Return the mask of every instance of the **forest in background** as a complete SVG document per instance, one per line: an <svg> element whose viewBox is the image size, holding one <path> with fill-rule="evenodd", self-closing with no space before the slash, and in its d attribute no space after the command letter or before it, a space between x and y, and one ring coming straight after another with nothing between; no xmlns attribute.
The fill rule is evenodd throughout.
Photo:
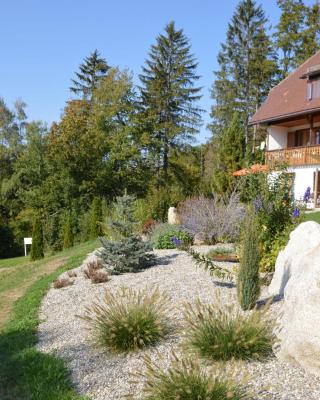
<svg viewBox="0 0 320 400"><path fill-rule="evenodd" d="M164 220L169 207L194 194L230 193L235 187L232 171L257 162L264 162L261 146L265 138L265 130L250 127L249 119L265 99L270 89L320 48L319 6L316 2L310 7L301 0L277 0L281 13L278 25L271 27L261 5L252 0L241 0L236 8L227 28L226 39L218 56L219 69L215 71L212 88L211 138L207 144L196 146L193 141L202 123L202 111L198 104L203 88L198 87L197 61L192 52L191 43L182 29L171 21L155 39L139 77L140 85L134 86L131 72L108 64L107 60L96 50L85 58L71 81L72 100L66 102L61 118L49 127L44 121L29 121L26 114L26 104L19 99L10 109L4 99L0 99L0 258L22 254L23 237L31 236L33 221L41 219L46 247L54 252L64 246L64 233L71 230L75 241L81 242L98 233L91 229L92 214L108 213L115 197L126 192L136 196L136 213L143 224L147 219Z"/></svg>

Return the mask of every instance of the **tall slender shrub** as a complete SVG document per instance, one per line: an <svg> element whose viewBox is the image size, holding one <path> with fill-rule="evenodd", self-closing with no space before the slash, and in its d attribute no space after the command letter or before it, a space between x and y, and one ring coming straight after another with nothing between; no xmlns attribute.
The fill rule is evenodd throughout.
<svg viewBox="0 0 320 400"><path fill-rule="evenodd" d="M64 224L63 241L63 248L65 249L73 247L74 243L74 239L73 228L72 219L70 214L69 213Z"/></svg>
<svg viewBox="0 0 320 400"><path fill-rule="evenodd" d="M257 221L253 211L250 211L245 221L242 235L242 251L239 272L238 271L237 288L238 300L243 310L250 310L255 306L260 294L259 267L260 256L259 243L259 234Z"/></svg>
<svg viewBox="0 0 320 400"><path fill-rule="evenodd" d="M99 197L95 197L92 202L91 209L90 233L90 238L95 239L99 236L102 236L103 234L102 230L101 223L103 219L102 202L102 199Z"/></svg>
<svg viewBox="0 0 320 400"><path fill-rule="evenodd" d="M44 257L44 249L43 232L42 223L40 219L41 218L36 218L36 219L33 226L32 235L32 243L30 255L31 260L36 260L40 259Z"/></svg>

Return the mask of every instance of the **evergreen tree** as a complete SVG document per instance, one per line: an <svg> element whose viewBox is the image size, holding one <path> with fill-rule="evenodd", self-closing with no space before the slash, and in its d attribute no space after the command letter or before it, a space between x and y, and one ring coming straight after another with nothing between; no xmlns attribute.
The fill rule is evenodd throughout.
<svg viewBox="0 0 320 400"><path fill-rule="evenodd" d="M303 44L304 19L305 17L305 6L302 0L277 0L277 3L281 10L281 16L274 35L275 39L275 44L278 50L280 50L280 57L279 61L282 79L286 77L290 71L298 66L298 59L299 59L298 55L301 51Z"/></svg>
<svg viewBox="0 0 320 400"><path fill-rule="evenodd" d="M126 194L121 197L117 197L115 205L115 219L109 222L112 233L112 241L105 238L100 238L103 248L100 252L100 256L106 265L109 272L113 274L119 274L127 272L136 272L149 266L152 262L154 257L150 252L152 250L149 244L143 242L139 236L134 233L138 224L134 216L134 204L135 198Z"/></svg>
<svg viewBox="0 0 320 400"><path fill-rule="evenodd" d="M212 90L212 97L215 102L211 114L213 121L211 128L214 135L219 135L229 123L231 115L235 112L239 113L243 122L246 145L252 140L253 132L248 126L249 118L261 104L269 92L270 88L274 86L277 68L276 59L272 43L267 32L267 25L268 21L261 6L256 5L254 0L242 0L239 4L228 27L226 43L222 44L218 59L220 69L215 73L216 77Z"/></svg>
<svg viewBox="0 0 320 400"><path fill-rule="evenodd" d="M36 260L40 259L44 257L44 247L43 234L42 223L39 217L37 218L36 218L33 226L32 237L32 242L30 256L31 260Z"/></svg>
<svg viewBox="0 0 320 400"><path fill-rule="evenodd" d="M250 211L244 225L243 233L242 250L239 272L238 271L237 288L238 300L243 310L248 310L254 308L259 297L260 293L259 266L260 259L258 238L259 236L258 226L254 215L252 211Z"/></svg>
<svg viewBox="0 0 320 400"><path fill-rule="evenodd" d="M232 174L243 166L245 155L243 124L240 118L239 114L235 113L228 127L224 131L222 135L217 140L216 155L214 161L214 165L212 169L212 185L215 190L220 193L230 192L234 187L235 179Z"/></svg>
<svg viewBox="0 0 320 400"><path fill-rule="evenodd" d="M94 52L90 54L90 56L85 58L83 63L80 65L79 69L80 71L75 73L76 75L76 79L72 79L73 86L69 88L73 93L78 94L84 99L91 99L94 90L97 86L102 77L104 77L109 69L110 68L104 58L100 57L98 50L94 50Z"/></svg>
<svg viewBox="0 0 320 400"><path fill-rule="evenodd" d="M74 240L73 227L71 214L69 213L65 221L63 233L63 248L66 249L73 247L74 243Z"/></svg>
<svg viewBox="0 0 320 400"><path fill-rule="evenodd" d="M170 22L165 29L165 33L158 36L155 43L151 48L148 58L140 76L141 84L141 109L140 120L149 138L148 148L150 153L154 156L154 163L159 186L162 177L165 183L168 177L169 163L169 154L170 150L190 140L199 129L201 112L196 103L201 97L199 93L201 89L194 84L200 78L196 73L197 63L190 51L190 44L183 31L176 29L174 22Z"/></svg>
<svg viewBox="0 0 320 400"><path fill-rule="evenodd" d="M103 234L101 224L103 219L102 202L101 198L99 197L95 197L92 202L91 209L90 231L90 238L95 239Z"/></svg>

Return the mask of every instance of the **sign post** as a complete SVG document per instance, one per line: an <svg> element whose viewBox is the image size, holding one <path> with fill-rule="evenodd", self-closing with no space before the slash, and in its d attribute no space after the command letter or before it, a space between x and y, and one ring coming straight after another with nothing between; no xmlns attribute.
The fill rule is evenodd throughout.
<svg viewBox="0 0 320 400"><path fill-rule="evenodd" d="M24 248L25 256L27 256L27 245L32 245L32 238L24 238Z"/></svg>

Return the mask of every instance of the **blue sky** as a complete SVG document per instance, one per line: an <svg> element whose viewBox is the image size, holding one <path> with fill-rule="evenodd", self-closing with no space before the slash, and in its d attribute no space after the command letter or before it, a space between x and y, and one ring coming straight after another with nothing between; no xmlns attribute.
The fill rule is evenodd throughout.
<svg viewBox="0 0 320 400"><path fill-rule="evenodd" d="M238 0L157 0L120 0L114 1L104 0L40 0L13 0L7 1L1 0L1 14L0 35L2 39L0 69L0 94L11 108L14 99L21 98L28 104L27 113L30 119L40 119L50 123L59 119L66 100L70 97L69 88L71 79L84 57L97 48L112 66L117 65L121 68L129 68L134 74L136 83L142 66L147 56L150 45L154 42L156 36L170 20L175 20L177 27L182 28L191 41L193 52L199 62L198 72L202 77L200 83L203 88L203 97L200 105L207 111L204 115L204 125L198 138L201 143L211 134L204 127L209 121L209 114L211 103L209 90L213 80L213 72L217 67L216 59L220 47L220 43L224 41L228 23L236 7ZM272 24L276 24L280 14L275 0L262 0L261 3ZM311 4L312 0L305 2Z"/></svg>

